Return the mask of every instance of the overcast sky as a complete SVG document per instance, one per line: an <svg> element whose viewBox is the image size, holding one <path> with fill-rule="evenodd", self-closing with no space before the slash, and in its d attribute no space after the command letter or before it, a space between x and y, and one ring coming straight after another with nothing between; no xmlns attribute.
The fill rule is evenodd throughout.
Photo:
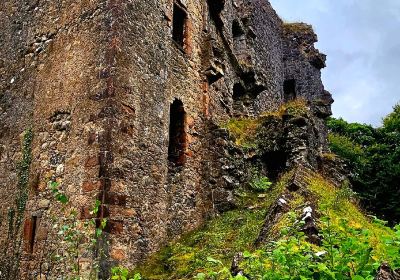
<svg viewBox="0 0 400 280"><path fill-rule="evenodd" d="M317 46L322 52L328 55L327 66L323 71L323 79L326 89L332 93L335 100L333 107L334 116L341 117L350 122L368 123L379 126L383 117L392 111L393 105L400 101L400 0L269 0L277 12L286 21L303 21L313 25L319 38Z"/></svg>

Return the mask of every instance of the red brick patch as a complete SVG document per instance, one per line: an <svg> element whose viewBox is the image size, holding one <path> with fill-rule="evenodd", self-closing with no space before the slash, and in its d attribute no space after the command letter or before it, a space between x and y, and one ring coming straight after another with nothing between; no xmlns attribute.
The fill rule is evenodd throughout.
<svg viewBox="0 0 400 280"><path fill-rule="evenodd" d="M86 160L85 165L85 167L90 168L90 167L94 167L98 165L99 165L99 160L97 155L95 156L90 157Z"/></svg>
<svg viewBox="0 0 400 280"><path fill-rule="evenodd" d="M101 187L101 182L99 181L94 182L86 181L85 181L82 186L82 191L84 192L88 192L95 191L93 190L99 191Z"/></svg>
<svg viewBox="0 0 400 280"><path fill-rule="evenodd" d="M112 249L111 252L111 258L118 261L121 261L127 258L126 257L124 250L120 249Z"/></svg>
<svg viewBox="0 0 400 280"><path fill-rule="evenodd" d="M119 234L123 233L123 221L120 221L108 220L105 228L104 231L109 233L112 234Z"/></svg>
<svg viewBox="0 0 400 280"><path fill-rule="evenodd" d="M127 196L125 195L120 194L112 192L106 192L105 195L104 203L107 204L114 205L125 206L127 201Z"/></svg>

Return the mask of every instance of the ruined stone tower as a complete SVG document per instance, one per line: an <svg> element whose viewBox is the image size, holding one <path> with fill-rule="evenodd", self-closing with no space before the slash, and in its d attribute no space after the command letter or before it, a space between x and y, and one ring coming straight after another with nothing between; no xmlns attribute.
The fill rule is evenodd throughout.
<svg viewBox="0 0 400 280"><path fill-rule="evenodd" d="M315 112L320 150L325 148L324 118L330 115L331 95L323 89L319 70L325 66L325 57L312 46L317 39L310 26L303 24L284 24L266 0L40 0L3 0L0 9L2 47L0 53L0 234L1 253L21 260L21 271L35 271L41 252L48 250L53 214L63 215L53 198L47 182L56 181L82 219L91 218L90 207L97 198L101 203L99 217L107 218L107 262L133 266L160 248L166 242L200 226L210 214L227 207L235 181L224 173L228 169L220 159L220 143L215 142L218 126L232 117L257 115L266 111L274 111L283 103L296 98L305 99ZM22 150L21 141L28 147Z"/></svg>

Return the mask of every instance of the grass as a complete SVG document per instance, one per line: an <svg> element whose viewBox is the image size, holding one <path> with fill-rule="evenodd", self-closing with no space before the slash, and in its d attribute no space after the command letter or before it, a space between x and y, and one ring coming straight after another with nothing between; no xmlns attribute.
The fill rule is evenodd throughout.
<svg viewBox="0 0 400 280"><path fill-rule="evenodd" d="M204 272L208 269L214 267L214 264L209 262L207 258L212 258L221 261L224 265L229 267L235 254L239 252L255 250L254 243L258 236L262 227L266 213L269 207L281 194L291 176L291 173L287 173L269 190L266 196L259 196L260 193L251 192L243 188L237 191L237 195L240 209L224 213L210 221L200 230L190 233L177 242L172 243L154 256L146 263L137 268L136 272L140 272L144 279L190 279L199 273Z"/></svg>
<svg viewBox="0 0 400 280"><path fill-rule="evenodd" d="M179 241L170 245L151 258L150 261L137 269L141 274L144 279L190 279L213 265L207 261L208 256L221 261L228 267L235 253L251 249L254 241L257 237L263 223L263 219L265 215L265 209L242 209L225 213L207 224L203 229L190 234Z"/></svg>
<svg viewBox="0 0 400 280"><path fill-rule="evenodd" d="M222 125L222 127L227 129L231 135L235 140L235 144L242 147L247 148L256 148L257 144L256 137L260 127L262 126L265 121L268 121L269 117L274 117L282 119L282 117L286 115L290 115L295 117L306 116L309 110L307 106L307 102L303 99L297 99L283 104L277 111L271 112L264 112L260 117L256 118L234 118L229 120L226 124Z"/></svg>
<svg viewBox="0 0 400 280"><path fill-rule="evenodd" d="M236 253L246 251L255 252L254 243L263 225L266 213L275 200L280 197L294 171L291 171L283 175L279 181L265 195L260 197L257 193L250 192L244 188L237 192L240 209L224 213L217 217L207 222L203 228L187 235L178 241L170 244L134 271L141 273L143 279L191 279L199 273L205 273L209 270L215 269L215 264L209 259L221 261L223 266L230 267L233 257ZM370 231L369 241L373 251L373 258L381 262L386 261L390 264L391 260L387 258L385 239L390 239L394 237L394 231L380 223L368 218L351 198L342 197L338 200L341 189L335 187L321 176L312 172L307 180L308 186L305 192L293 192L289 200L290 212L284 214L281 218L273 227L270 237L275 240L286 236L280 236L282 229L293 225L293 212L300 215L303 208L311 203L315 206L319 215L329 217L333 227L341 230L343 218L347 220L350 227L357 229L366 229Z"/></svg>
<svg viewBox="0 0 400 280"><path fill-rule="evenodd" d="M256 147L255 138L258 129L262 123L262 119L258 118L241 118L237 119L233 119L229 120L227 124L222 127L227 128L230 133L235 139L235 144L239 146L250 148Z"/></svg>
<svg viewBox="0 0 400 280"><path fill-rule="evenodd" d="M283 28L286 32L299 33L297 32L306 33L310 33L310 32L314 33L313 28L311 25L304 23L290 23L286 22L282 24Z"/></svg>
<svg viewBox="0 0 400 280"><path fill-rule="evenodd" d="M308 109L306 100L304 99L299 98L288 102L283 104L279 109L278 112L279 116L289 115L297 117L303 116L307 116L309 109Z"/></svg>
<svg viewBox="0 0 400 280"><path fill-rule="evenodd" d="M350 199L342 199L338 204L336 197L339 195L340 189L335 187L320 176L316 174L310 177L309 189L316 197L318 202L319 210L322 214L327 215L331 220L333 227L341 229L341 220L344 219L348 221L349 226L355 229L370 230L369 244L373 249L373 257L381 262L385 261L391 263L391 260L387 258L386 246L384 241L393 238L395 234L393 230L375 219L369 218L359 207L355 202Z"/></svg>
<svg viewBox="0 0 400 280"><path fill-rule="evenodd" d="M337 155L333 153L322 153L320 154L321 158L328 160L333 161L337 159Z"/></svg>

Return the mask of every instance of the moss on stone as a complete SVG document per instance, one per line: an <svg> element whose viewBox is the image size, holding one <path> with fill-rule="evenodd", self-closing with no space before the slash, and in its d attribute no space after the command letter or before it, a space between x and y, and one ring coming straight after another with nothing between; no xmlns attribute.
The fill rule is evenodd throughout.
<svg viewBox="0 0 400 280"><path fill-rule="evenodd" d="M306 24L307 23L297 22L293 23L285 22L282 26L285 32L298 33L314 33L314 31L312 25Z"/></svg>
<svg viewBox="0 0 400 280"><path fill-rule="evenodd" d="M255 141L255 137L258 129L262 122L262 118L240 118L238 119L232 119L228 121L229 122L222 126L227 129L234 138L235 140L235 144L239 146L251 148L256 146Z"/></svg>
<svg viewBox="0 0 400 280"><path fill-rule="evenodd" d="M283 104L278 111L278 113L281 117L285 115L288 115L296 117L305 116L307 116L309 109L308 109L306 100L302 99L299 98L288 102Z"/></svg>
<svg viewBox="0 0 400 280"><path fill-rule="evenodd" d="M259 118L234 118L230 119L227 123L222 125L222 127L227 129L232 137L235 139L235 144L242 147L247 148L257 148L257 133L264 122L271 118L276 118L281 119L285 116L300 117L308 115L309 109L307 106L307 102L303 99L295 99L297 100L290 101L281 105L277 111L269 112L265 112L261 114Z"/></svg>

